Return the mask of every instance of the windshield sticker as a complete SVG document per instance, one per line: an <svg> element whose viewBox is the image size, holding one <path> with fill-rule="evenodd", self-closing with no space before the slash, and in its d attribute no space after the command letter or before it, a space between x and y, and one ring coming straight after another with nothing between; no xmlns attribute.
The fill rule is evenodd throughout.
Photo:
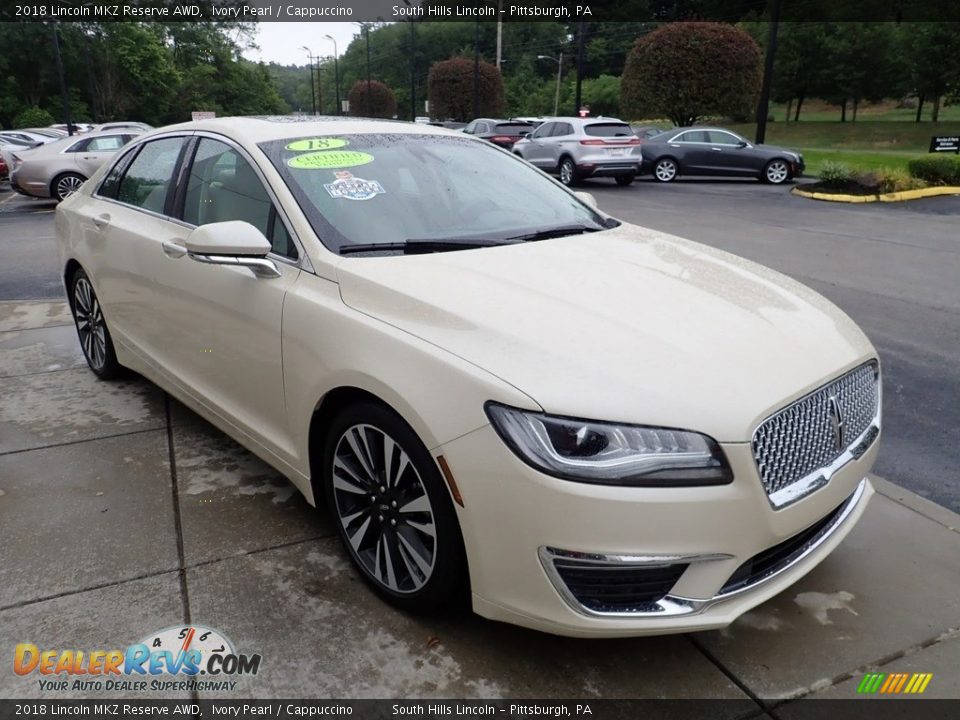
<svg viewBox="0 0 960 720"><path fill-rule="evenodd" d="M342 198L352 200L369 200L380 194L384 194L385 190L379 182L367 180L355 177L348 171L335 172L337 178L333 183L324 184L324 188L332 198L337 199Z"/></svg>
<svg viewBox="0 0 960 720"><path fill-rule="evenodd" d="M349 141L339 138L326 137L328 138L310 138L297 140L286 145L285 149L299 152L308 151L329 150L344 147L348 145Z"/></svg>
<svg viewBox="0 0 960 720"><path fill-rule="evenodd" d="M286 162L289 167L297 169L334 169L352 167L366 164L374 161L374 156L364 152L350 151L327 150L325 151L309 152L293 157Z"/></svg>

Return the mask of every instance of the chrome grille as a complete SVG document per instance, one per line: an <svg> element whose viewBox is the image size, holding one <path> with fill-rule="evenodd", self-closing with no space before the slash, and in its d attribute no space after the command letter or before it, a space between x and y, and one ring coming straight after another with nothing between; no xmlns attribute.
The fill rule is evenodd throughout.
<svg viewBox="0 0 960 720"><path fill-rule="evenodd" d="M753 437L753 453L764 488L776 507L787 503L776 500L777 493L789 496L790 502L824 484L813 484L800 494L780 493L792 485L832 465L869 429L878 412L880 388L877 362L869 362L801 398L764 421L756 430ZM837 415L842 422L842 437L838 445ZM866 448L861 446L856 456Z"/></svg>

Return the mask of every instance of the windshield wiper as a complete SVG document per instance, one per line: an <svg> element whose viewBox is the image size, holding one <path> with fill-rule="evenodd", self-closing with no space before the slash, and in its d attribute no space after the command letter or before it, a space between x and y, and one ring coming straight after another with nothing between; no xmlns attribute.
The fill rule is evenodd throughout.
<svg viewBox="0 0 960 720"><path fill-rule="evenodd" d="M503 240L480 238L425 239L408 239L401 242L349 244L339 247L339 254L344 255L368 252L399 252L403 254L420 254L505 245L515 243L514 239Z"/></svg>
<svg viewBox="0 0 960 720"><path fill-rule="evenodd" d="M526 234L509 237L508 240L517 242L534 241L595 232L604 229L603 227L596 227L589 225L570 225L551 228L546 229Z"/></svg>

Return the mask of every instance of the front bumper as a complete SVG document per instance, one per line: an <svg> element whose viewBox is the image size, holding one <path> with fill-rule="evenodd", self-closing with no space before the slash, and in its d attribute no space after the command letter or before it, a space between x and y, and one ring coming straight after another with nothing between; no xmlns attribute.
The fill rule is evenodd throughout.
<svg viewBox="0 0 960 720"><path fill-rule="evenodd" d="M582 484L549 477L525 465L509 451L489 425L441 447L464 500L464 508L457 508L469 560L474 609L479 615L561 635L604 637L666 634L724 627L748 610L784 590L817 565L843 540L862 514L873 491L865 477L873 463L879 442L835 473L826 486L787 507L774 511L762 487L749 444L726 444L723 448L734 472L734 482L724 486L671 488L631 488ZM625 612L606 612L585 606L571 594L550 564L559 554L570 553L579 558L625 558L661 567L675 563L686 564L660 604ZM744 584L731 584L746 562L816 525L836 511L837 515L824 531L787 558L789 562Z"/></svg>

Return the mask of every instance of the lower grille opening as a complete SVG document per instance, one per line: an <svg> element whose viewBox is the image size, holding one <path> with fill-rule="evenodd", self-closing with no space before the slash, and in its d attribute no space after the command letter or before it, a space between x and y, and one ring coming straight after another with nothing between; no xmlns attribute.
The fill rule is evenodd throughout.
<svg viewBox="0 0 960 720"><path fill-rule="evenodd" d="M719 592L720 596L731 593L756 583L791 563L809 547L829 531L850 502L850 498L813 525L788 539L757 554L742 564L733 574Z"/></svg>
<svg viewBox="0 0 960 720"><path fill-rule="evenodd" d="M686 569L689 564L676 564L656 566L639 566L602 564L555 557L553 562L558 575L578 602L586 608L596 612L639 612L656 610L656 603L666 596Z"/></svg>

